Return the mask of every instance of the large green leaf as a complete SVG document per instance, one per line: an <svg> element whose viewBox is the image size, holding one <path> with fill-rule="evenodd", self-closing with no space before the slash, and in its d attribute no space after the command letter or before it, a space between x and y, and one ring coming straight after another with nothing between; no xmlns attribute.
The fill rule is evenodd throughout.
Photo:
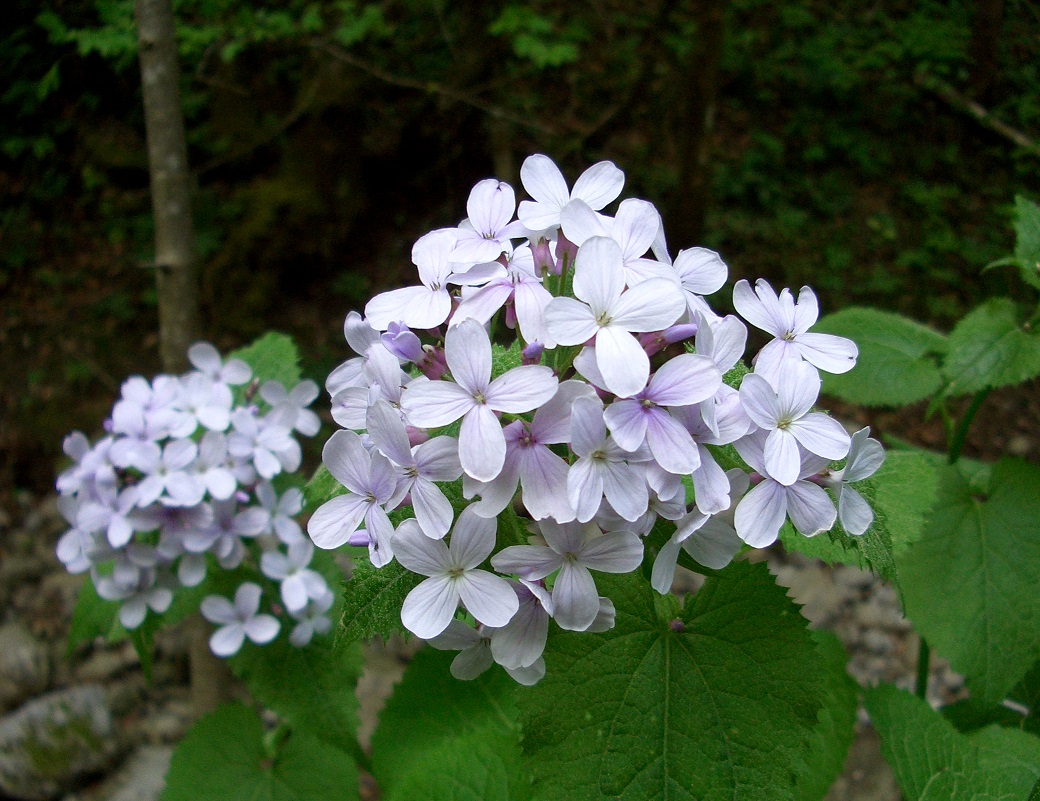
<svg viewBox="0 0 1040 801"><path fill-rule="evenodd" d="M881 737L883 754L891 767L903 792L904 801L948 801L962 798L974 801L1024 801L1040 775L1040 739L1021 731L991 726L969 735L959 733L924 701L889 685L883 685L867 693L866 705L874 725Z"/></svg>
<svg viewBox="0 0 1040 801"><path fill-rule="evenodd" d="M845 564L872 571L890 581L898 583L895 552L906 548L920 536L924 528L927 514L935 501L938 478L933 457L917 451L889 451L884 464L875 475L852 486L869 502L875 513L874 523L863 536L848 535L838 522L831 531L808 538L800 534L791 525L785 525L779 534L785 547L831 564Z"/></svg>
<svg viewBox="0 0 1040 801"><path fill-rule="evenodd" d="M263 646L248 644L236 655L229 660L229 666L246 684L252 696L292 725L295 730L305 730L344 751L353 752L357 749L358 705L355 689L364 662L358 645L334 648L331 637L316 637L306 648L296 648L288 642L287 632L282 632L277 639Z"/></svg>
<svg viewBox="0 0 1040 801"><path fill-rule="evenodd" d="M984 704L998 704L1035 663L1040 652L1040 508L1040 467L1010 458L995 464L986 485L975 487L957 467L942 470L937 503L921 538L896 556L907 615L931 646L950 661L954 669L966 676L974 698Z"/></svg>
<svg viewBox="0 0 1040 801"><path fill-rule="evenodd" d="M948 396L975 393L985 389L1019 384L1040 374L1040 334L1023 328L1015 302L1008 298L994 298L971 312L958 323L950 335L948 354L944 368L948 383L946 390Z"/></svg>
<svg viewBox="0 0 1040 801"><path fill-rule="evenodd" d="M1021 196L1016 196L1014 226L1016 235L1015 258L1024 281L1035 288L1040 289L1040 206Z"/></svg>
<svg viewBox="0 0 1040 801"><path fill-rule="evenodd" d="M530 784L522 770L515 698L517 686L500 668L493 668L474 681L464 683L453 678L448 669L455 654L429 650L418 653L380 716L379 726L373 737L373 769L386 801L443 801L519 801L530 797Z"/></svg>
<svg viewBox="0 0 1040 801"><path fill-rule="evenodd" d="M275 332L269 332L247 346L231 353L228 358L237 358L243 360L252 368L253 378L262 383L269 380L277 380L287 389L291 390L301 379L298 349L290 336Z"/></svg>
<svg viewBox="0 0 1040 801"><path fill-rule="evenodd" d="M407 595L424 577L408 571L395 561L382 568L375 568L366 558L359 558L356 562L352 578L345 584L339 639L349 642L368 639L378 634L386 639L396 632L404 631L400 616L403 603Z"/></svg>
<svg viewBox="0 0 1040 801"><path fill-rule="evenodd" d="M826 672L824 704L820 710L817 724L811 736L811 744L806 754L795 765L796 781L795 796L798 801L820 801L843 769L849 748L853 742L859 697L859 687L846 670L848 656L840 641L832 632L814 630L813 637L817 642Z"/></svg>
<svg viewBox="0 0 1040 801"><path fill-rule="evenodd" d="M266 743L261 722L254 711L239 704L220 708L199 721L190 731L174 752L160 801L327 801L331 799L346 801L359 798L358 775L352 759L322 739L311 734L294 732L277 744Z"/></svg>
<svg viewBox="0 0 1040 801"><path fill-rule="evenodd" d="M762 564L736 563L711 577L680 611L673 598L654 595L640 575L596 578L600 588L617 606L617 624L611 631L597 635L553 632L546 650L547 675L535 688L518 690L524 750L539 799L577 801L604 799L794 798L795 765L807 757L827 690L821 658L796 607Z"/></svg>
<svg viewBox="0 0 1040 801"><path fill-rule="evenodd" d="M900 315L875 309L854 307L826 316L814 327L814 331L846 337L853 340L859 348L859 358L853 371L839 375L824 374L823 391L853 403L869 406L891 406L908 405L929 397L938 391L942 384L942 376L936 360L946 349L946 338L937 331Z"/></svg>

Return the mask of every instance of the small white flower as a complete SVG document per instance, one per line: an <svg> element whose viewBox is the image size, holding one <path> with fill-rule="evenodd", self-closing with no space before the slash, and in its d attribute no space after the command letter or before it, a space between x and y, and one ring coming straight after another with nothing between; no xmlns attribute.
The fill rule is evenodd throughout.
<svg viewBox="0 0 1040 801"><path fill-rule="evenodd" d="M215 655L222 657L232 656L240 650L246 638L258 645L266 644L276 637L280 629L280 623L271 615L258 613L262 591L259 585L247 581L236 590L234 603L223 597L215 595L207 596L202 602L200 608L202 614L209 622L220 625L210 638L210 648Z"/></svg>

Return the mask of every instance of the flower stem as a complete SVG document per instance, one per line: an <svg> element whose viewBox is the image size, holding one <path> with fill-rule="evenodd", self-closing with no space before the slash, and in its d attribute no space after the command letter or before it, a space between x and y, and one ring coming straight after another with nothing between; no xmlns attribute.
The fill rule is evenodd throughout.
<svg viewBox="0 0 1040 801"><path fill-rule="evenodd" d="M961 419L957 424L950 437L948 453L948 464L955 464L959 459L972 422L982 404L988 396L991 390L986 389L976 393L971 404Z"/></svg>
<svg viewBox="0 0 1040 801"><path fill-rule="evenodd" d="M923 636L919 636L919 649L917 663L915 690L915 694L922 699L927 700L928 682L930 670L930 649Z"/></svg>

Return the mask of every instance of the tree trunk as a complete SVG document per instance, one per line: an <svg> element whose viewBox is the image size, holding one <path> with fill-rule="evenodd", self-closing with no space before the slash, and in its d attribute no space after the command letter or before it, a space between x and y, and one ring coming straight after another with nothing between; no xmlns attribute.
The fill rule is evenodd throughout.
<svg viewBox="0 0 1040 801"><path fill-rule="evenodd" d="M711 143L715 127L720 76L720 65L724 42L726 3L722 0L693 0L683 4L682 14L692 16L696 24L696 39L686 60L677 68L676 95L673 105L672 127L675 156L676 186L665 207L666 224L672 251L698 244L703 236L706 215L709 207L712 178Z"/></svg>
<svg viewBox="0 0 1040 801"><path fill-rule="evenodd" d="M201 326L190 200L191 182L179 89L179 73L173 12L170 0L135 0L134 10L138 33L155 237L155 257L160 333L160 352L163 369L168 373L179 373L188 368L187 350L200 334ZM228 698L231 678L226 666L212 655L208 647L208 628L201 616L197 615L185 624L191 641L189 647L192 694L197 714L206 714Z"/></svg>
<svg viewBox="0 0 1040 801"><path fill-rule="evenodd" d="M175 374L187 368L187 349L199 335L201 327L190 201L191 177L189 171L182 109L178 84L179 74L173 14L170 0L135 0L135 19L137 23L155 234L155 264L158 295L161 358L164 370Z"/></svg>

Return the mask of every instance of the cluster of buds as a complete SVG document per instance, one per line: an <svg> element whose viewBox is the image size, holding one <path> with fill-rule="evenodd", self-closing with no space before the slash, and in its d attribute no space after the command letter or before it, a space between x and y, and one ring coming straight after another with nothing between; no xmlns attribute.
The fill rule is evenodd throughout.
<svg viewBox="0 0 1040 801"><path fill-rule="evenodd" d="M58 557L71 573L89 572L100 598L120 603L118 619L128 631L141 627L149 613L166 613L179 589L199 586L214 567L268 584L281 597L270 609L291 623L290 642L301 647L332 626L327 616L335 596L323 577L309 567L314 550L295 519L304 506L302 492L294 487L278 493L275 478L299 469L302 454L296 435L314 436L321 423L309 408L319 391L313 381L303 381L290 391L277 381L253 381L250 367L239 359L224 360L212 345L197 342L188 352L194 370L182 376L132 377L125 382L105 428L108 434L93 444L79 431L67 436L63 448L74 464L59 476L60 508L70 527L57 544ZM242 581L232 601L212 594L201 603L202 614L218 626L209 644L219 657L237 653L246 637L259 645L272 641L283 627L277 616L260 612L262 588L256 581Z"/></svg>
<svg viewBox="0 0 1040 801"><path fill-rule="evenodd" d="M404 627L436 647L460 650L451 670L459 678L472 678L496 662L523 684L540 680L549 621L571 631L603 631L613 626L613 605L598 593L594 573L628 573L642 564L645 538L663 519L669 538L656 552L651 583L661 593L669 591L681 549L708 568L723 568L745 544L759 548L773 543L787 518L806 537L831 529L839 515L846 532L862 535L872 523L872 509L848 484L868 476L880 465L884 452L865 430L852 437L837 421L813 409L821 389L820 370L843 374L854 366L858 350L850 340L810 331L819 314L812 290L775 292L766 281L736 283L732 301L741 318L774 338L754 356L752 372L742 365L748 331L740 317L717 315L704 298L724 287L729 270L715 251L693 247L670 258L659 212L646 200L624 199L611 217L602 211L621 194L625 176L610 161L593 165L570 190L556 164L541 154L524 162L520 178L530 198L517 205L513 188L495 179L482 180L471 190L463 223L421 236L411 254L422 284L379 294L344 323L347 342L357 355L331 373L327 382L338 430L324 447L323 462L345 491L316 510L307 529L320 548L367 545L374 567L394 561L424 578L406 598L401 614ZM498 517L516 511L527 530L521 542L509 540Z"/></svg>

